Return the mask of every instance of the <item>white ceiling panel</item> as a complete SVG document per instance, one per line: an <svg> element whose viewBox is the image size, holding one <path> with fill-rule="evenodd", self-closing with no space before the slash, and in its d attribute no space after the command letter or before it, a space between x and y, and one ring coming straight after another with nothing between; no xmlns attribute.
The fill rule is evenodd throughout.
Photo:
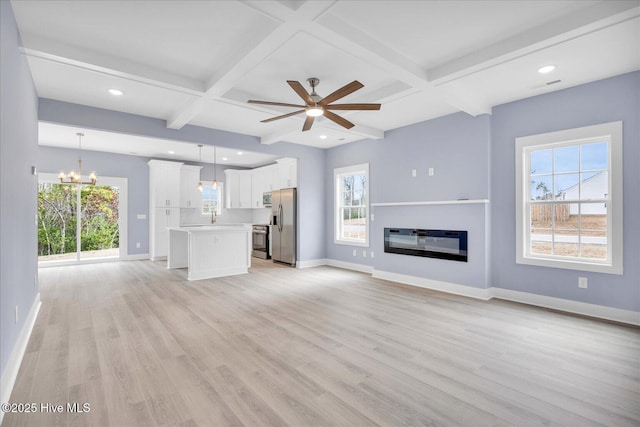
<svg viewBox="0 0 640 427"><path fill-rule="evenodd" d="M640 0L528 0L510 1L492 0L412 1L397 0L195 1L93 1L11 0L12 5L39 96L48 98L163 119L172 130L191 124L259 137L263 145L283 141L318 147L329 147L368 138L383 139L385 131L452 113L489 114L495 105L639 69ZM301 132L304 114L266 124L259 121L296 110L245 103L251 99L300 104L301 100L285 81L297 80L307 88L306 78L319 77L318 95L325 96L355 79L365 86L335 103L382 103L380 111L338 112L356 125L348 130L325 119L317 119L310 131ZM537 73L539 66L550 62L558 67L552 75L542 76ZM115 87L126 93L120 98L109 97L105 90ZM558 79L561 83L546 86L547 81Z"/></svg>
<svg viewBox="0 0 640 427"><path fill-rule="evenodd" d="M173 111L176 105L184 105L195 97L185 92L180 92L115 76L70 65L35 57L29 57L29 64L39 97L58 100L112 110L142 115L155 118L166 119ZM107 90L117 88L124 92L124 96L113 96Z"/></svg>
<svg viewBox="0 0 640 427"><path fill-rule="evenodd" d="M238 54L260 40L273 30L276 25L274 21L241 3L232 1L19 1L12 4L21 29L25 45L29 46L32 39L44 37L99 54L162 69L169 72L202 81L206 80L223 64L218 58L239 59Z"/></svg>
<svg viewBox="0 0 640 427"><path fill-rule="evenodd" d="M451 83L463 91L473 90L485 99L492 105L496 105L593 81L640 69L640 18L636 18L615 26L606 28L516 59L469 75ZM536 71L544 65L553 65L557 68L549 74L541 74Z"/></svg>

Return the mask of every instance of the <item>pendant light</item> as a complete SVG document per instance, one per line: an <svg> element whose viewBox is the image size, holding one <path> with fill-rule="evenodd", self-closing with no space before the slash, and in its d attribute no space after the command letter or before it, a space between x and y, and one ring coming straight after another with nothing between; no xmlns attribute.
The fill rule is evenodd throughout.
<svg viewBox="0 0 640 427"><path fill-rule="evenodd" d="M213 173L213 181L212 185L214 190L217 190L218 186L216 174L216 148L214 145L213 150L214 148L214 154Z"/></svg>
<svg viewBox="0 0 640 427"><path fill-rule="evenodd" d="M200 167L199 176L199 181L197 185L198 191L201 192L203 191L203 185L201 181L201 169ZM202 166L202 149L203 145L202 144L198 144L199 152L199 161L201 168Z"/></svg>
<svg viewBox="0 0 640 427"><path fill-rule="evenodd" d="M67 174L62 170L58 176L61 183L67 183L81 185L95 185L97 181L97 176L95 171L92 171L89 175L89 181L83 182L82 179L82 170L81 147L81 141L84 134L82 133L76 133L79 139L78 146L78 170L77 174L73 169Z"/></svg>

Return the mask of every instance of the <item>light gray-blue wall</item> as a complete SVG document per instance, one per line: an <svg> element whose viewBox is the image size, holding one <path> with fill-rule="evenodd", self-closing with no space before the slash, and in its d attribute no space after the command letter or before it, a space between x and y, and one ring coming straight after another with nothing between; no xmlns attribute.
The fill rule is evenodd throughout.
<svg viewBox="0 0 640 427"><path fill-rule="evenodd" d="M186 126L178 130L168 129L164 120L151 118L46 99L39 99L38 118L42 121L76 126L89 129L96 129L120 133L166 139L171 139L198 144L214 145L298 158L298 260L303 261L325 258L324 196L325 151L317 148L281 142L270 145L264 145L255 137L195 126ZM133 219L129 219L129 229L131 233ZM130 181L129 185L138 185ZM101 170L101 174L108 175ZM148 200L145 192L144 198Z"/></svg>
<svg viewBox="0 0 640 427"><path fill-rule="evenodd" d="M640 71L611 78L495 107L491 116L472 117L459 113L387 132L383 140L366 140L328 150L325 175L326 200L327 258L369 266L374 269L481 288L491 286L617 308L640 311L640 169ZM624 129L624 275L620 276L515 264L515 137L524 136L608 122L622 120ZM489 205L476 205L372 207L375 218L371 223L370 245L364 258L361 247L333 244L334 211L333 190L333 168L369 162L371 203L446 200L462 198L491 200ZM383 231L385 227L468 229L469 233L469 263L464 263L383 253ZM589 278L589 289L578 289L578 275ZM434 177L426 177L428 166L436 168ZM411 177L411 169L417 169L417 178ZM370 258L369 250L374 250L375 258Z"/></svg>
<svg viewBox="0 0 640 427"><path fill-rule="evenodd" d="M31 167L36 165L38 136L37 117L37 95L26 59L19 51L21 41L9 1L0 1L0 145L0 371L4 377L8 359L15 346L26 317L34 302L38 291L34 280L37 273L37 230L34 217L37 211L37 176L31 174ZM15 322L15 307L18 307L19 321Z"/></svg>
<svg viewBox="0 0 640 427"><path fill-rule="evenodd" d="M492 242L492 283L498 287L629 310L640 311L640 90L640 71L619 76L499 106L493 109L491 159L492 164L491 183L491 200L493 237ZM623 120L624 276L521 265L515 263L515 189L514 176L515 138L519 137L615 121ZM589 278L589 289L579 289L577 285L579 275Z"/></svg>
<svg viewBox="0 0 640 427"><path fill-rule="evenodd" d="M488 286L488 254L486 250L488 219L486 205L452 205L371 207L374 217L370 229L370 245L364 258L363 248L333 243L334 220L333 169L361 163L369 163L370 203L436 201L464 199L487 199L489 192L489 165L490 116L472 117L462 112L386 132L383 140L366 140L333 148L327 152L326 188L327 258L369 266L379 270L484 288ZM462 262L384 253L383 231L387 227L467 230L469 234L469 262ZM434 168L434 176L428 176L429 167ZM374 250L374 259L370 257L370 250ZM411 176L415 168L417 177Z"/></svg>

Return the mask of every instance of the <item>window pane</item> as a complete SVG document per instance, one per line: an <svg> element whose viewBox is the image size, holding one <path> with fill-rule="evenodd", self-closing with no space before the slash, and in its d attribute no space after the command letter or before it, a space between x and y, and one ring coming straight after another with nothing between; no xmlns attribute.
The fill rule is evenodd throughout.
<svg viewBox="0 0 640 427"><path fill-rule="evenodd" d="M581 185L581 200L599 199L608 198L608 171L602 171L600 172L596 172L582 173L581 176L582 180Z"/></svg>
<svg viewBox="0 0 640 427"><path fill-rule="evenodd" d="M530 187L531 185L530 194L531 200L548 200L552 199L553 191L553 181L551 175L544 175L540 176L532 177Z"/></svg>
<svg viewBox="0 0 640 427"><path fill-rule="evenodd" d="M578 257L579 253L579 247L578 243L570 243L559 241L554 242L554 255L559 256Z"/></svg>
<svg viewBox="0 0 640 427"><path fill-rule="evenodd" d="M530 208L530 213L531 227L535 229L544 229L546 233L550 233L551 226L552 222L552 213L553 205L549 204L532 204Z"/></svg>
<svg viewBox="0 0 640 427"><path fill-rule="evenodd" d="M536 239L533 239L533 235L532 237L530 251L532 254L539 255L552 255L552 245L551 241L546 241L543 237L552 237L549 235L544 236L536 236Z"/></svg>
<svg viewBox="0 0 640 427"><path fill-rule="evenodd" d="M579 254L579 244L580 220L579 203L569 204L559 203L554 205L554 255L577 257Z"/></svg>
<svg viewBox="0 0 640 427"><path fill-rule="evenodd" d="M554 173L563 172L578 172L579 168L579 145L572 145L574 146L562 147L554 149Z"/></svg>
<svg viewBox="0 0 640 427"><path fill-rule="evenodd" d="M580 257L606 260L607 256L607 240L606 231L602 232L600 231L596 232L588 231L584 231L581 235L581 240Z"/></svg>
<svg viewBox="0 0 640 427"><path fill-rule="evenodd" d="M39 183L38 188L38 261L76 259L77 243L76 235L77 185L50 183Z"/></svg>
<svg viewBox="0 0 640 427"><path fill-rule="evenodd" d="M579 178L579 174L562 174L554 176L554 192L556 200L578 200L580 192Z"/></svg>
<svg viewBox="0 0 640 427"><path fill-rule="evenodd" d="M606 233L607 227L607 209L604 203L581 203L581 226L582 230L591 231L598 231Z"/></svg>
<svg viewBox="0 0 640 427"><path fill-rule="evenodd" d="M583 144L581 147L581 170L608 169L608 142L597 142L599 143Z"/></svg>
<svg viewBox="0 0 640 427"><path fill-rule="evenodd" d="M81 259L87 258L114 257L119 256L119 226L118 222L119 202L119 188L107 186L81 186L81 251L80 255Z"/></svg>
<svg viewBox="0 0 640 427"><path fill-rule="evenodd" d="M548 174L552 172L552 149L545 149L543 150L538 150L532 151L530 155L530 159L531 175Z"/></svg>

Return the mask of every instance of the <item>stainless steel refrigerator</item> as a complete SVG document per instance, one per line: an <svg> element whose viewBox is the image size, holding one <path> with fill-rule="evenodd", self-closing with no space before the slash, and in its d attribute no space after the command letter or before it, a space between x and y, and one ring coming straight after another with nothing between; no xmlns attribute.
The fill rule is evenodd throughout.
<svg viewBox="0 0 640 427"><path fill-rule="evenodd" d="M289 189L277 190L272 192L272 257L273 261L285 263L295 267L296 264L296 238L297 216L296 207L297 203L296 198L296 188Z"/></svg>

